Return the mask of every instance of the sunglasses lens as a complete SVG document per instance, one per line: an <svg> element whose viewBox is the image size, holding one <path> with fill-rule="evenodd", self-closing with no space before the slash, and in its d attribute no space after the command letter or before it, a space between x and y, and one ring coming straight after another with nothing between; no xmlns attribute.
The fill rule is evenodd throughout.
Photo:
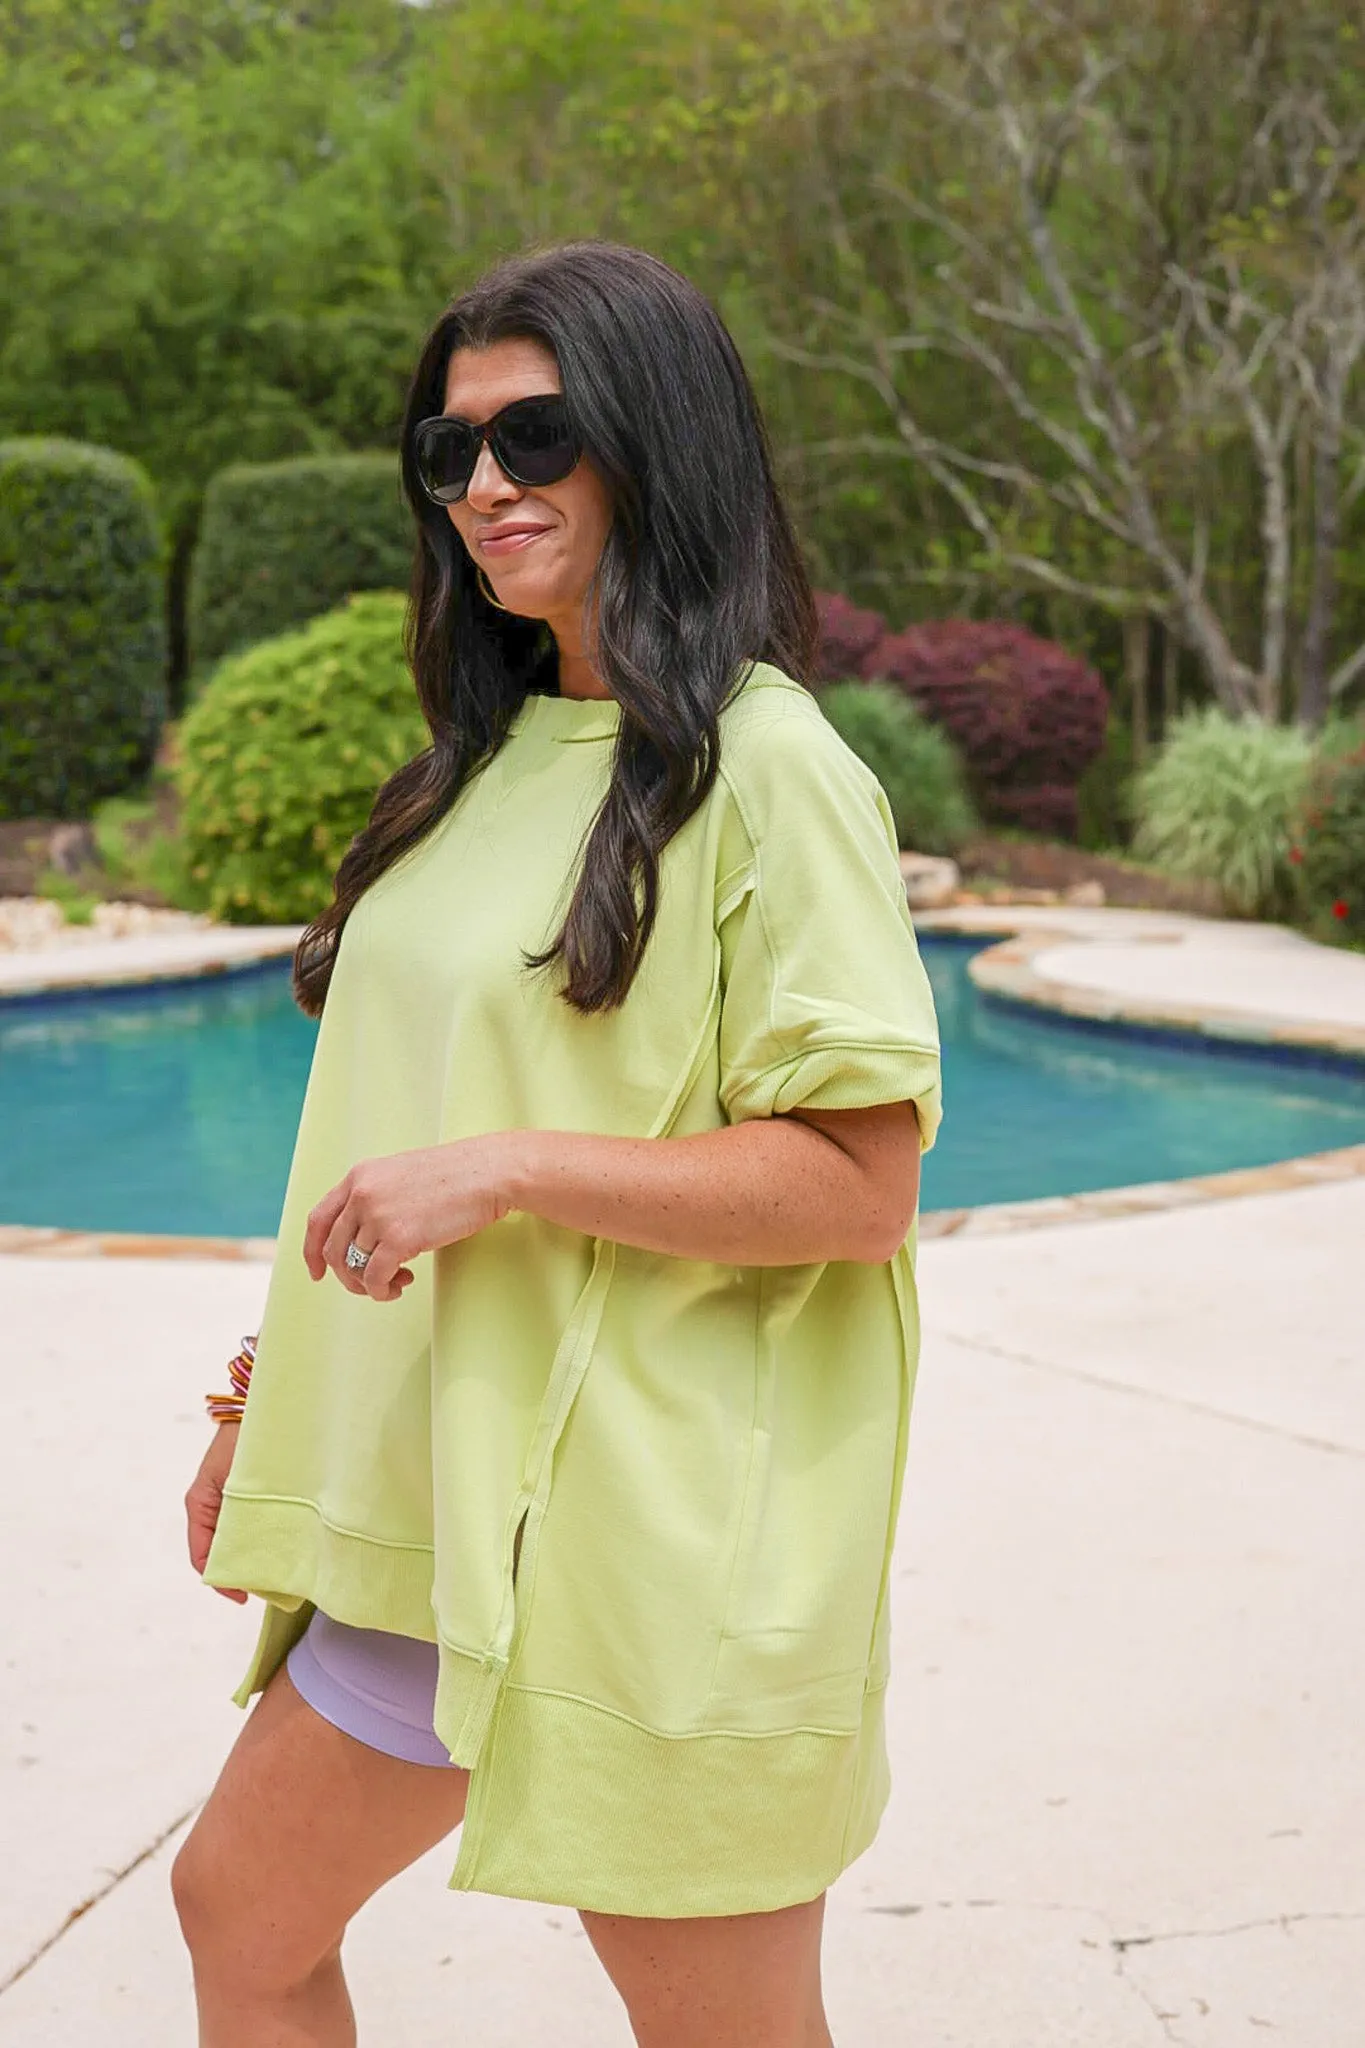
<svg viewBox="0 0 1365 2048"><path fill-rule="evenodd" d="M579 446L562 400L554 396L545 400L531 399L507 408L492 438L494 455L506 472L517 482L534 487L564 480L575 466L579 456Z"/></svg>
<svg viewBox="0 0 1365 2048"><path fill-rule="evenodd" d="M422 423L417 432L415 449L418 471L423 485L431 499L444 504L455 502L464 496L476 465L479 443L478 437L465 423L452 419L433 419Z"/></svg>

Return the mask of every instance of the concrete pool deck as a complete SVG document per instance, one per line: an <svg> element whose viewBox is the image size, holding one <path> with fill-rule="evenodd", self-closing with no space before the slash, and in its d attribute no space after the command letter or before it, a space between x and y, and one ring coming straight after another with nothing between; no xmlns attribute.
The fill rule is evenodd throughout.
<svg viewBox="0 0 1365 2048"><path fill-rule="evenodd" d="M838 2048L1359 2048L1365 1997L1365 1647L1360 1626L1359 1560L1365 1547L1365 1401L1359 1283L1365 1180L1169 1213L927 1244L920 1256L925 1338L896 1568L890 1729L895 1794L876 1843L831 1892L826 1981ZM11 1536L0 1785L10 1848L0 1875L0 2043L5 2048L175 2048L194 2039L191 1992L166 1885L170 1859L242 1719L227 1697L243 1669L256 1619L202 1589L185 1560L180 1500L206 1438L199 1397L259 1310L268 1274L261 1264L18 1257L6 1261L0 1488ZM446 1891L453 1850L443 1847L390 1886L355 1922L346 1950L364 2043L389 2048L467 2041L483 2048L628 2048L629 2033L570 1911Z"/></svg>
<svg viewBox="0 0 1365 2048"><path fill-rule="evenodd" d="M889 1727L895 1793L877 1841L832 1892L826 1953L830 2014L840 2048L1358 2048L1365 2000L1365 1649L1358 1578L1365 1541L1365 1365L1361 1305L1365 1148L1210 1182L1072 1200L1019 1236L979 1210L921 1247L924 1347L897 1559ZM206 1440L200 1397L260 1312L270 1246L159 1258L156 1242L4 1231L0 1471L11 1558L0 1783L11 1851L0 1874L0 2048L171 2048L194 2039L192 1996L167 1889L167 1867L242 1718L227 1699L245 1663L256 1619L203 1590L185 1562L181 1498ZM346 1951L366 2048L467 2040L484 2048L629 2048L629 2031L570 1911L446 1891L454 1849L441 1848L388 1888L355 1922ZM993 907L918 915L920 928L1019 933L1023 970L1075 1000L1226 1009L1256 1033L1365 1031L1365 962L1271 929L1131 912Z"/></svg>

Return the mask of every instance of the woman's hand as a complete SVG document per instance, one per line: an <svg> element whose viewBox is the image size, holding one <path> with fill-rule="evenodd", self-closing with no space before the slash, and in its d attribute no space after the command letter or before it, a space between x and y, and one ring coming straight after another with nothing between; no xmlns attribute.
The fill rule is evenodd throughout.
<svg viewBox="0 0 1365 2048"><path fill-rule="evenodd" d="M396 1301L414 1277L408 1262L419 1254L462 1240L500 1220L512 1206L509 1188L510 1147L517 1134L507 1131L361 1162L311 1210L302 1253L312 1279L321 1280L330 1268L348 1291L380 1301ZM362 1270L351 1271L344 1260L351 1242L372 1255Z"/></svg>
<svg viewBox="0 0 1365 2048"><path fill-rule="evenodd" d="M185 1498L189 1552L192 1565L202 1576L218 1521L223 1492L231 1467L237 1444L239 1424L233 1422L219 1424ZM244 1590L214 1587L225 1597L241 1605L249 1597Z"/></svg>

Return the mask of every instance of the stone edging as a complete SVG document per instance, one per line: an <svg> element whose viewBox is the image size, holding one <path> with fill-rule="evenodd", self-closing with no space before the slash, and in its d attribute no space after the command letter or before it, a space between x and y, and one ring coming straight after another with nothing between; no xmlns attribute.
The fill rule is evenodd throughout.
<svg viewBox="0 0 1365 2048"><path fill-rule="evenodd" d="M144 937L92 942L87 948L55 948L0 954L0 1012L15 1011L23 1006L127 992L152 992L257 971L292 955L303 927L263 928L209 926L188 934L149 934Z"/></svg>
<svg viewBox="0 0 1365 2048"><path fill-rule="evenodd" d="M1289 1191L1365 1177L1365 1144L1256 1167L1168 1182L1149 1183L1007 1204L925 1212L920 1219L920 1242L969 1235L992 1235L1178 1209L1221 1200ZM69 1258L113 1257L198 1259L259 1263L273 1260L277 1241L269 1238L183 1237L148 1234L90 1233L17 1225L0 1227L0 1254Z"/></svg>
<svg viewBox="0 0 1365 2048"><path fill-rule="evenodd" d="M920 1221L920 1241L960 1235L992 1235L1064 1224L1154 1213L1247 1196L1284 1192L1365 1177L1365 1148L1364 1144L1263 1165L1173 1181L1145 1183L1014 1203L925 1212Z"/></svg>

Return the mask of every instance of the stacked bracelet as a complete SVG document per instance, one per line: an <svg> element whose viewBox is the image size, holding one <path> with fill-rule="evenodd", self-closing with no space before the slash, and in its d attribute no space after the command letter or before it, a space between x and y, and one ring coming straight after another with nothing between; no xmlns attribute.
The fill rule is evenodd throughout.
<svg viewBox="0 0 1365 2048"><path fill-rule="evenodd" d="M228 1372L231 1388L230 1393L211 1393L205 1396L206 1409L214 1423L234 1422L239 1424L243 1416L258 1340L253 1335L242 1338L240 1351L229 1363Z"/></svg>

